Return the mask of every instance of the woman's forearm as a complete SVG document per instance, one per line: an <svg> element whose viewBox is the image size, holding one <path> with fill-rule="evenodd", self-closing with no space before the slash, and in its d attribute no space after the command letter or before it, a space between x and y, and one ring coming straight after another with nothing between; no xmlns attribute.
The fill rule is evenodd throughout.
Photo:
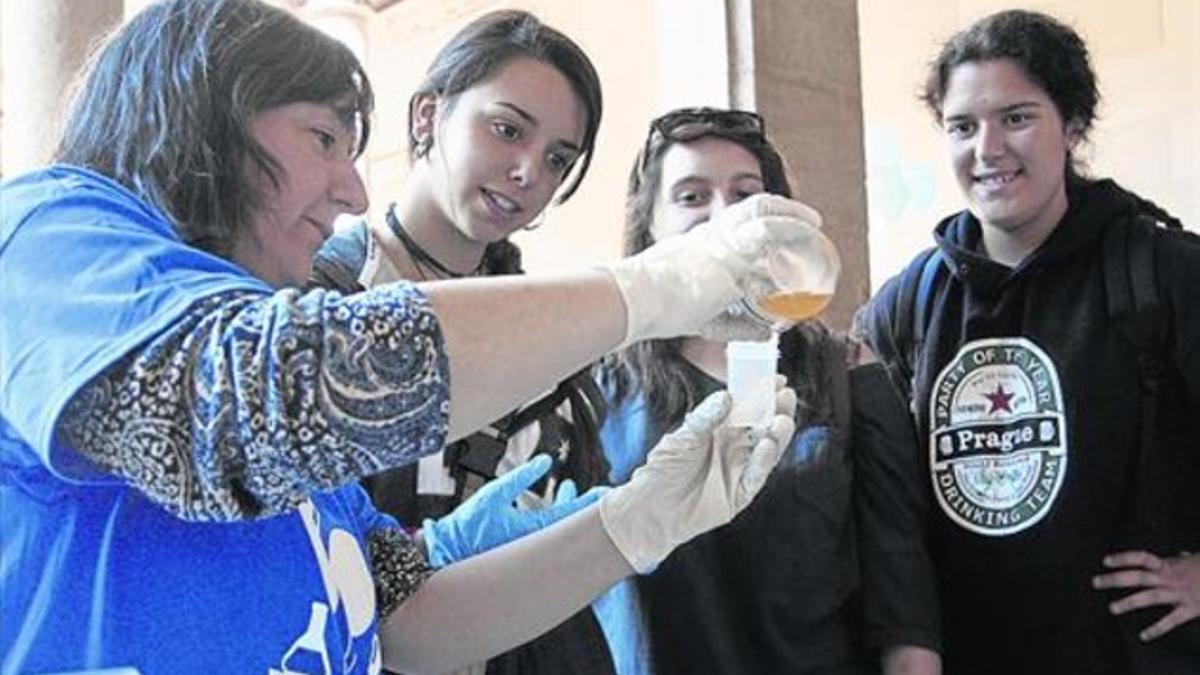
<svg viewBox="0 0 1200 675"><path fill-rule="evenodd" d="M593 506L547 529L438 571L382 623L381 636L386 667L408 673L439 673L467 663L478 662L530 640L565 620L618 580L633 572L602 528L598 508Z"/></svg>
<svg viewBox="0 0 1200 675"><path fill-rule="evenodd" d="M558 381L616 347L625 336L626 309L619 290L609 274L600 269L560 276L519 276L420 284L437 314L450 363L451 391L450 438L457 438L474 431L553 386Z"/></svg>

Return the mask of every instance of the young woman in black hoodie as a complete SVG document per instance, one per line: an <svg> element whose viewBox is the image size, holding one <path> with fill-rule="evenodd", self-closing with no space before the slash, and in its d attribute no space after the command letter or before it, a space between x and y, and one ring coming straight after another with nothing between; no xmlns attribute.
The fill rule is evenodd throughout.
<svg viewBox="0 0 1200 675"><path fill-rule="evenodd" d="M935 229L936 250L921 285L906 284L902 274L887 283L860 316L860 328L909 391L922 451L916 456L871 457L859 471L859 503L862 510L888 508L898 533L910 527L916 551L932 559L942 606L924 608L928 622L942 621L946 673L1054 673L1200 672L1200 641L1194 640L1200 606L1200 558L1187 556L1185 545L1152 540L1136 520L1149 493L1156 491L1145 471L1160 471L1168 451L1147 455L1142 439L1162 431L1138 413L1146 407L1136 349L1110 311L1103 248L1110 237L1126 237L1137 215L1179 225L1168 213L1110 180L1085 179L1075 168L1074 151L1090 131L1099 97L1086 46L1072 29L1041 13L1009 10L986 17L949 40L932 66L923 97L940 123L967 209L943 220ZM1162 361L1177 383L1162 424L1194 428L1200 390L1200 305L1192 291L1200 285L1200 238L1176 229L1155 228L1153 280L1162 310ZM1177 469L1195 472L1200 458L1193 453ZM1183 541L1197 540L1195 520ZM911 311L919 301L927 312Z"/></svg>

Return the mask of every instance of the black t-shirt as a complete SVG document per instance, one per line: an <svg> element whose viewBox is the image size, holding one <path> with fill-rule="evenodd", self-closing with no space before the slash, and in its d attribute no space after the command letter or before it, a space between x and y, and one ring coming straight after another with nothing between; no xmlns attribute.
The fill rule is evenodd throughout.
<svg viewBox="0 0 1200 675"><path fill-rule="evenodd" d="M923 647L940 652L942 631L935 575L929 552L928 532L932 506L920 473L917 441L907 406L881 365L854 369L850 374L853 405L852 454L854 469L854 501L858 527L859 553L861 564L865 644L875 651L901 645Z"/></svg>
<svg viewBox="0 0 1200 675"><path fill-rule="evenodd" d="M844 448L828 445L822 462L809 466L790 463L786 456L753 503L730 524L698 537L673 552L654 573L636 579L649 637L651 657L656 675L711 673L758 675L765 673L797 673L855 675L877 671L861 646L855 533L850 505L851 470ZM702 397L721 387L719 383L692 366L688 368ZM650 443L662 432L651 432Z"/></svg>

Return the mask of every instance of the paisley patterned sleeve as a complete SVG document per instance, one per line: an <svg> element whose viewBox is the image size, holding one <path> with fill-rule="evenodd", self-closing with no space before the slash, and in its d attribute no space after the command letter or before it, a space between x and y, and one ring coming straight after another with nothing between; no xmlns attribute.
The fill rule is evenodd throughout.
<svg viewBox="0 0 1200 675"><path fill-rule="evenodd" d="M439 325L423 294L401 283L346 297L336 292L283 290L271 296L238 291L199 301L169 329L118 362L76 394L57 424L58 437L96 464L126 480L181 519L227 521L267 517L294 508L311 492L332 489L365 475L412 461L441 449L447 432L449 409L449 369Z"/></svg>

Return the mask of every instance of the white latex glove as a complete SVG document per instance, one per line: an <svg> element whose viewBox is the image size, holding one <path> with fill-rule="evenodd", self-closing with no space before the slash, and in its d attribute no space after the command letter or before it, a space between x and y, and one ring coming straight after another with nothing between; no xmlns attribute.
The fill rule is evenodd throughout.
<svg viewBox="0 0 1200 675"><path fill-rule="evenodd" d="M619 551L637 572L644 574L653 570L674 548L700 534L729 522L752 501L781 457L794 432L795 392L783 386L783 377L777 379L776 413L767 428L754 430L724 426L732 403L726 391L713 393L687 415L681 427L666 436L650 451L646 463L635 471L627 483L612 490L600 498L600 514L605 530Z"/></svg>
<svg viewBox="0 0 1200 675"><path fill-rule="evenodd" d="M774 195L760 194L741 201L684 234L667 238L635 255L606 266L620 289L627 311L627 331L623 346L642 340L687 335L703 335L712 339L764 339L769 329L742 315L722 312L742 296L757 299L779 289L767 273L768 254L779 248L805 249L821 226L821 217L815 210L797 201Z"/></svg>

